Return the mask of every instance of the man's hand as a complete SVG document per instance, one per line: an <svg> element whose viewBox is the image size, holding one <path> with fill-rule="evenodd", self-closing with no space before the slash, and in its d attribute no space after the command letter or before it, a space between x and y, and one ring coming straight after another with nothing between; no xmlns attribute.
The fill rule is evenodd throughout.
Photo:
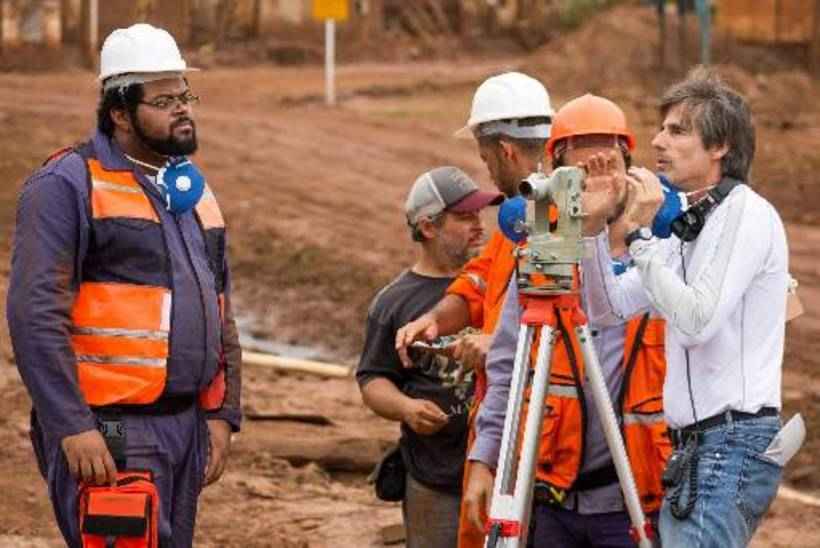
<svg viewBox="0 0 820 548"><path fill-rule="evenodd" d="M231 438L231 429L227 421L219 419L207 420L207 424L209 431L209 452L205 475L203 482L203 486L207 486L217 481L221 476L225 469L229 454Z"/></svg>
<svg viewBox="0 0 820 548"><path fill-rule="evenodd" d="M77 480L92 484L101 485L107 484L116 485L116 465L105 443L103 435L95 429L64 437L61 444L71 475Z"/></svg>
<svg viewBox="0 0 820 548"><path fill-rule="evenodd" d="M467 369L482 370L485 364L486 356L492 342L492 335L482 334L470 334L459 337L457 341L452 344L453 348L452 357L463 365Z"/></svg>
<svg viewBox="0 0 820 548"><path fill-rule="evenodd" d="M664 200L664 195L661 183L655 174L646 168L632 167L627 174L628 194L624 217L625 230L627 234L639 227L652 225L655 215L662 205Z"/></svg>
<svg viewBox="0 0 820 548"><path fill-rule="evenodd" d="M422 435L430 435L434 434L443 428L447 423L449 419L447 415L433 402L428 400L407 398L402 411L402 421L410 427L416 433Z"/></svg>
<svg viewBox="0 0 820 548"><path fill-rule="evenodd" d="M481 531L484 531L492 497L494 478L491 470L485 463L477 461L470 461L467 465L471 467L469 475L469 481L464 493L464 498L468 521L476 528Z"/></svg>
<svg viewBox="0 0 820 548"><path fill-rule="evenodd" d="M587 174L584 181L584 190L582 194L582 206L584 214L582 232L584 236L594 236L601 232L606 225L607 219L613 215L618 205L618 196L624 185L624 175L618 168L615 150L607 153L599 153L592 156L584 163L577 166L586 170Z"/></svg>
<svg viewBox="0 0 820 548"><path fill-rule="evenodd" d="M407 348L415 341L422 339L429 342L435 340L438 335L438 324L434 317L429 313L423 315L415 320L406 324L397 331L395 341L395 346L403 366L407 368L413 367L413 363L408 354Z"/></svg>

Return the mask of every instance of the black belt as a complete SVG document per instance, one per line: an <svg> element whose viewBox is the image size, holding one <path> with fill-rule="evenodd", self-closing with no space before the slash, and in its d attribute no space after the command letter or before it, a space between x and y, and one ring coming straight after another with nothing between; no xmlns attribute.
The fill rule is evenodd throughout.
<svg viewBox="0 0 820 548"><path fill-rule="evenodd" d="M571 491L587 491L610 485L619 481L614 464L610 465L584 473L578 475L576 480L571 487Z"/></svg>
<svg viewBox="0 0 820 548"><path fill-rule="evenodd" d="M173 415L181 413L191 408L197 401L197 395L169 395L163 396L153 403L141 405L116 405L92 407L93 411L98 414L119 416L124 415Z"/></svg>
<svg viewBox="0 0 820 548"><path fill-rule="evenodd" d="M573 492L583 492L614 484L619 481L615 467L611 464L579 475L569 490L565 490L554 487L545 482L537 481L534 486L533 499L535 504L556 505L561 505L565 499L567 494Z"/></svg>
<svg viewBox="0 0 820 548"><path fill-rule="evenodd" d="M775 416L779 415L779 409L772 407L764 407L755 413L751 413L734 410L724 412L702 420L687 426L681 429L669 429L670 438L675 446L680 446L691 434L705 431L716 427L726 425L729 421L736 422L771 416Z"/></svg>

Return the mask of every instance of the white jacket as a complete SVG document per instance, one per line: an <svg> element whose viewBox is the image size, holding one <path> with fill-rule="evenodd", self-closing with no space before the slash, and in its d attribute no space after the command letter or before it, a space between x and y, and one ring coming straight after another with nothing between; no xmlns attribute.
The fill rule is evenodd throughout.
<svg viewBox="0 0 820 548"><path fill-rule="evenodd" d="M712 416L730 409L753 413L764 407L781 408L781 376L785 329L786 292L789 283L787 242L782 222L774 207L747 185L739 185L709 214L702 232L695 241L686 244L673 235L667 240L635 241L629 248L636 267L616 278L610 264L607 235L603 233L592 241L593 252L583 262L588 312L591 323L604 324L617 322L654 307L667 321L666 349L667 357L667 375L664 387L664 407L667 421L672 428L680 428ZM688 360L691 380L691 403L687 368Z"/></svg>

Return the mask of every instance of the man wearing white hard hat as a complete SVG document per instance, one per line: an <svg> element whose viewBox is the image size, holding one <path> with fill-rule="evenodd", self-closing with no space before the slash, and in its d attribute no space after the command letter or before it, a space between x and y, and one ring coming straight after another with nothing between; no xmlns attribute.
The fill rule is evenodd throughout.
<svg viewBox="0 0 820 548"><path fill-rule="evenodd" d="M551 120L553 113L548 92L538 80L518 72L509 72L488 78L475 90L469 119L466 126L455 134L459 137L472 136L477 142L479 152L495 185L508 197L517 196L519 182L534 171L540 170L545 161L545 147L550 134ZM515 266L513 252L514 244L497 229L478 257L468 262L448 289L447 294L432 310L397 331L396 347L406 366L411 366L406 350L416 340L432 340L439 336L456 333L468 326L480 328L481 334L460 337L453 347L454 357L476 369L476 383L474 401L471 410L470 447L474 437L472 421L487 389L486 375L482 367L501 311L508 282ZM484 534L468 521L462 504L459 532L459 546L463 548L484 547ZM467 462L464 485L468 485L472 466ZM469 493L465 493L464 502L468 502Z"/></svg>
<svg viewBox="0 0 820 548"><path fill-rule="evenodd" d="M97 114L98 131L86 143L55 153L26 183L20 195L7 305L7 315L17 366L33 401L31 442L41 471L46 480L58 524L68 546L119 546L118 537L128 537L129 546L191 547L198 499L202 487L217 480L225 469L231 436L240 426L240 348L231 306L225 225L215 197L189 156L198 150L193 108L198 101L184 75L189 69L170 33L143 23L111 33L102 46L100 67L101 97Z"/></svg>

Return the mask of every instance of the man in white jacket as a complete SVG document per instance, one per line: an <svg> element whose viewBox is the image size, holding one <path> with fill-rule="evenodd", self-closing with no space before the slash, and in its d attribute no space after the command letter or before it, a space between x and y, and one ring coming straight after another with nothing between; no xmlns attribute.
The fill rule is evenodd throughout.
<svg viewBox="0 0 820 548"><path fill-rule="evenodd" d="M674 226L675 235L665 240L653 238L649 227L664 197L657 177L648 169L632 168L627 176L626 243L636 268L616 278L610 265L607 236L603 232L594 239L594 253L584 261L590 320L599 323L618 321L653 308L667 320L667 374L664 387L664 411L676 449L665 474L667 490L660 518L661 539L665 547L745 547L775 495L783 468L766 451L780 427L781 385L788 264L787 242L781 219L775 209L749 186L749 170L756 146L751 113L744 99L710 72L697 68L686 80L671 87L661 99L662 127L652 142L657 154L657 170L688 195L691 208Z"/></svg>

